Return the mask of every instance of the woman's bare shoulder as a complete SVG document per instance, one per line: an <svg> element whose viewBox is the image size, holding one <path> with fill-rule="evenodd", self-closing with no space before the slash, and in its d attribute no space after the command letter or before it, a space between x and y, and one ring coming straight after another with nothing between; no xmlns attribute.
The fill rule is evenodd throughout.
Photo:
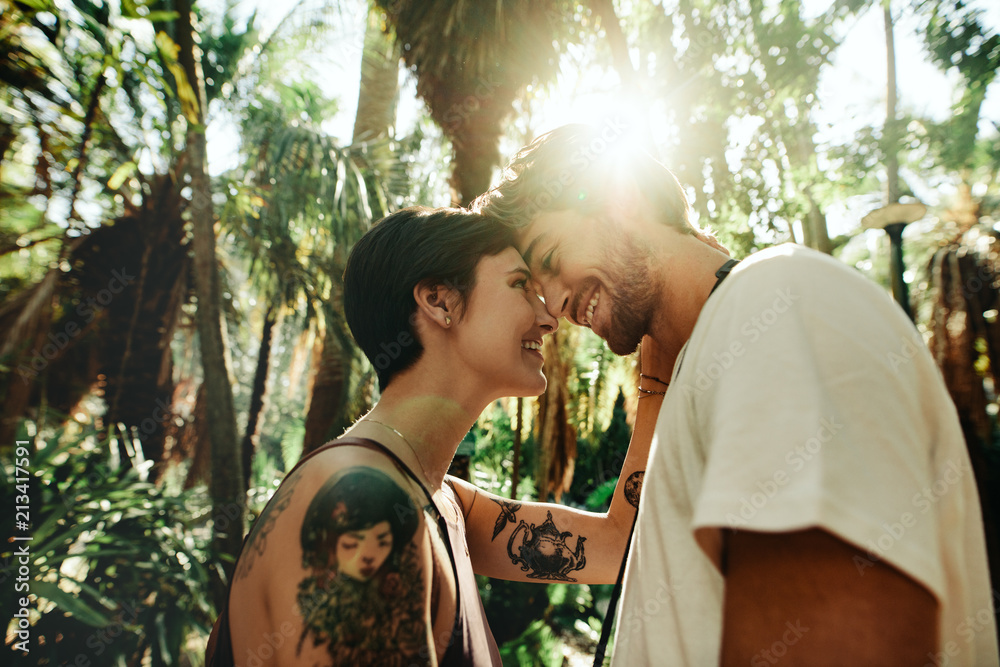
<svg viewBox="0 0 1000 667"><path fill-rule="evenodd" d="M333 659L333 663L376 660L384 651L411 656L426 648L426 590L423 498L384 452L346 444L317 452L285 478L253 526L236 568L231 611L234 645L246 646L256 640L252 619L253 609L268 610L267 628L290 624L298 643L293 650L297 657L316 652ZM411 627L416 630L381 637L375 628ZM240 621L249 622L239 631Z"/></svg>

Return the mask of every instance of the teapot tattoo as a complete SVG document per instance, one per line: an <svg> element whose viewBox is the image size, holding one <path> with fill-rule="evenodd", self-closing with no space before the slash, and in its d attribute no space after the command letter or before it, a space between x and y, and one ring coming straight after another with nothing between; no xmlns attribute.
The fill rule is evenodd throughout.
<svg viewBox="0 0 1000 667"><path fill-rule="evenodd" d="M571 551L565 540L573 533L559 531L553 522L551 512L547 512L547 520L540 525L528 524L522 519L511 535L508 544L508 555L515 565L520 564L522 571L532 570L526 577L534 579L550 579L560 581L576 582L575 578L568 576L570 572L581 570L585 565L584 545L586 537L578 536L575 551ZM521 532L520 542L517 546L517 552L515 556L515 541Z"/></svg>

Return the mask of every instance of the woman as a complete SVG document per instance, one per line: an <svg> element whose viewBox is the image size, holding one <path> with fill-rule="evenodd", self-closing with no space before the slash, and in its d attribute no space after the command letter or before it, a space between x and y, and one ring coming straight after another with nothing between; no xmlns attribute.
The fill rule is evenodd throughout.
<svg viewBox="0 0 1000 667"><path fill-rule="evenodd" d="M585 513L558 505L510 501L445 475L458 445L488 404L503 396L536 396L544 391L542 340L558 326L532 288L531 276L506 231L489 218L457 209L408 208L384 218L355 245L344 274L344 309L352 334L376 370L381 392L379 403L340 438L303 459L286 478L254 526L239 559L230 592L228 613L221 616L210 643L208 664L224 664L230 646L237 664L500 665L499 654L483 612L473 572L512 580L614 583L638 503L637 489L648 448L652 419L638 421L633 444L608 514ZM357 508L376 504L386 507L356 525L343 522Z"/></svg>

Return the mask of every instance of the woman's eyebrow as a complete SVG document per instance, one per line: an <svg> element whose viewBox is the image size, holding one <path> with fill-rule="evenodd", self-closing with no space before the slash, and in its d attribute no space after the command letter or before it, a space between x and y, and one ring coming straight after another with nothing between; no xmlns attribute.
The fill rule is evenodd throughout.
<svg viewBox="0 0 1000 667"><path fill-rule="evenodd" d="M522 274L526 279L530 280L532 276L531 271L524 267L515 267L507 272L507 275L511 275L517 273Z"/></svg>

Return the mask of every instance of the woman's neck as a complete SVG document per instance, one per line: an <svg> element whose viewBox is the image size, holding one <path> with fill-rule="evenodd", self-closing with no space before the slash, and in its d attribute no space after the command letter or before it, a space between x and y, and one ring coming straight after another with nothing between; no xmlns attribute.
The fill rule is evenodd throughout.
<svg viewBox="0 0 1000 667"><path fill-rule="evenodd" d="M348 430L350 434L373 438L387 445L407 463L414 459L417 465L414 472L421 472L432 492L439 489L459 444L474 424L481 410L473 414L457 400L425 391L419 392L403 383L397 385L395 379L384 393L376 406L363 418Z"/></svg>

